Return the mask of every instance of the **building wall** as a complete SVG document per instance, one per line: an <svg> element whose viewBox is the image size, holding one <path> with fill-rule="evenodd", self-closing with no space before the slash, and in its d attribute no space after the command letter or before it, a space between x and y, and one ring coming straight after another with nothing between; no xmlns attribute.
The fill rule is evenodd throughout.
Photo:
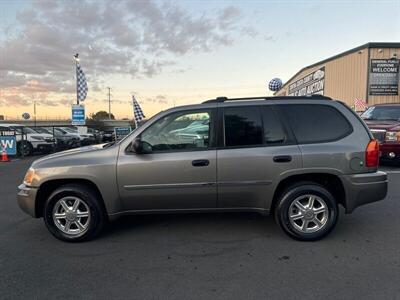
<svg viewBox="0 0 400 300"><path fill-rule="evenodd" d="M400 96L369 96L367 88L369 69L369 60L378 58L387 59L392 58L394 53L400 54L400 48L385 48L380 50L373 48L365 48L360 50L307 69L305 69L288 82L285 85L281 90L276 93L277 96L288 94L288 89L290 84L325 66L325 78L324 95L346 102L349 106L353 106L356 98L362 99L368 102L368 105L383 103L400 102Z"/></svg>

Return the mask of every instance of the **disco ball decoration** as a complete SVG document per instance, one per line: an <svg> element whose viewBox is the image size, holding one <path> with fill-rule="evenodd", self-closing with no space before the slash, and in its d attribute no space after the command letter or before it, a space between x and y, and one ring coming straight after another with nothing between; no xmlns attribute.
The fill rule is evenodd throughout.
<svg viewBox="0 0 400 300"><path fill-rule="evenodd" d="M275 91L273 92L280 90L282 87L282 80L278 78L275 78L270 81L268 86L270 91Z"/></svg>
<svg viewBox="0 0 400 300"><path fill-rule="evenodd" d="M28 120L30 118L30 114L26 112L22 114L23 119Z"/></svg>

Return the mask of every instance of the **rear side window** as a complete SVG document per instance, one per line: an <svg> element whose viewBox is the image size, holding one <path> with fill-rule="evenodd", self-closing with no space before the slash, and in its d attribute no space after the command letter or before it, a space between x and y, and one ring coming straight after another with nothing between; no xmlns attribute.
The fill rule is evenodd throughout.
<svg viewBox="0 0 400 300"><path fill-rule="evenodd" d="M342 138L348 135L352 132L352 127L345 117L336 109L327 105L303 104L295 104L291 105L279 105L280 110L287 120L295 135L298 143L316 143L334 141Z"/></svg>
<svg viewBox="0 0 400 300"><path fill-rule="evenodd" d="M280 121L277 116L273 110L270 106L262 106L262 116L263 120L264 132L265 143L268 145L277 145L285 143L287 141L287 137L285 132Z"/></svg>
<svg viewBox="0 0 400 300"><path fill-rule="evenodd" d="M225 139L225 146L229 147L242 146L248 146L263 145L263 133L262 126L261 113L259 107L253 106L247 107L232 107L224 108L224 117Z"/></svg>

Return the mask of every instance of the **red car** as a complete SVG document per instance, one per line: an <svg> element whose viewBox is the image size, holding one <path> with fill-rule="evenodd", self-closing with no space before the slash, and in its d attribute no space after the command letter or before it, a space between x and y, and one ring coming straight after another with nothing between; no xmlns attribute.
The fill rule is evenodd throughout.
<svg viewBox="0 0 400 300"><path fill-rule="evenodd" d="M361 116L370 129L373 135L380 143L381 160L384 161L400 162L400 104L381 104L369 107Z"/></svg>

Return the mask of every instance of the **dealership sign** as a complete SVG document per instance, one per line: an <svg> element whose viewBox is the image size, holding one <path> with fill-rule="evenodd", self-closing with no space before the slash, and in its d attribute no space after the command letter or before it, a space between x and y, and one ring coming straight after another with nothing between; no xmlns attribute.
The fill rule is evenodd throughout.
<svg viewBox="0 0 400 300"><path fill-rule="evenodd" d="M3 149L6 151L7 155L16 155L17 151L17 145L15 131L0 131L0 153Z"/></svg>
<svg viewBox="0 0 400 300"><path fill-rule="evenodd" d="M118 141L122 139L131 132L131 127L118 127L114 128L115 135L115 139Z"/></svg>
<svg viewBox="0 0 400 300"><path fill-rule="evenodd" d="M325 71L325 67L323 67L310 74L296 81L289 85L289 89L288 92L289 96L303 96L307 95L318 94L323 95L324 93Z"/></svg>
<svg viewBox="0 0 400 300"><path fill-rule="evenodd" d="M85 125L85 110L84 106L80 105L73 105L72 108L72 125Z"/></svg>
<svg viewBox="0 0 400 300"><path fill-rule="evenodd" d="M399 59L371 59L370 66L369 89L369 95L398 95L399 75Z"/></svg>

